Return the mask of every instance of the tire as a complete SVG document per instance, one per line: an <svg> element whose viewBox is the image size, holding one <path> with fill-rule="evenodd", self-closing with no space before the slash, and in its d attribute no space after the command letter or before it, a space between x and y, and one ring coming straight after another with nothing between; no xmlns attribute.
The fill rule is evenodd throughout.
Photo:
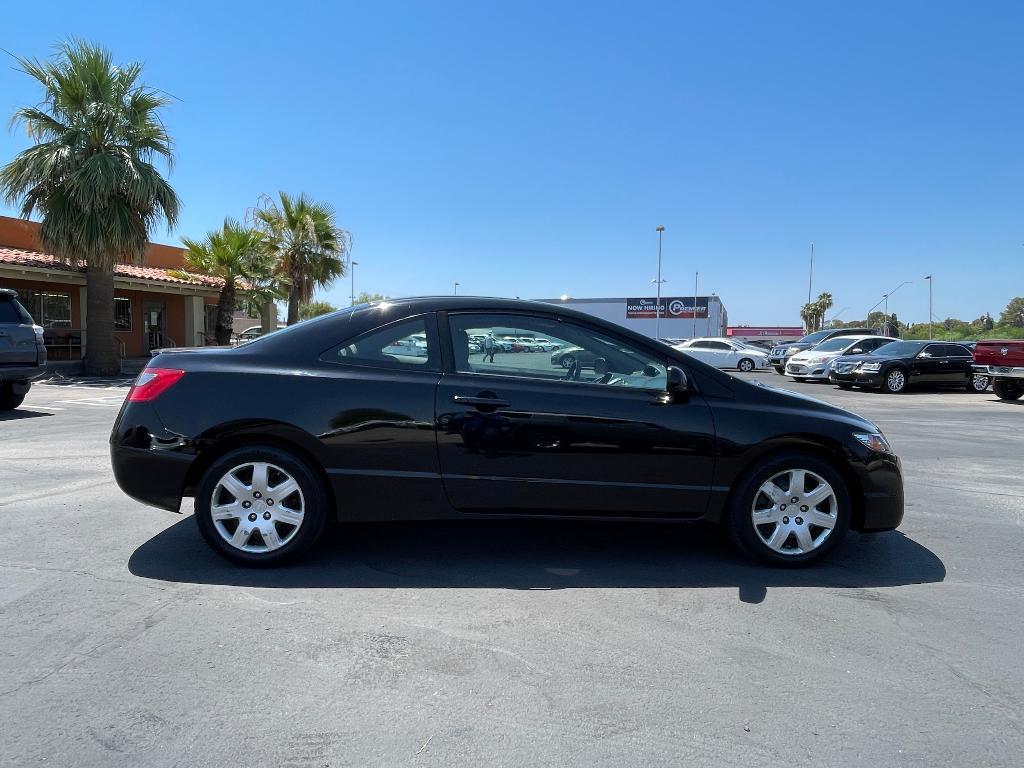
<svg viewBox="0 0 1024 768"><path fill-rule="evenodd" d="M820 560L840 544L848 531L851 517L851 504L846 483L831 464L815 455L796 451L786 451L768 457L746 471L730 498L725 520L730 536L736 545L749 556L774 566L789 567L802 567ZM790 489L789 484L801 470L813 485L807 492L812 493L818 488L817 481L824 481L826 494L818 504L799 504L800 489ZM815 513L807 508L812 506L819 514L814 518L825 525L817 525L804 518ZM774 484L774 501L763 489ZM793 491L798 495L798 505L792 505L790 501ZM755 525L755 516L764 522ZM795 508L796 515L785 514Z"/></svg>
<svg viewBox="0 0 1024 768"><path fill-rule="evenodd" d="M20 394L15 394L13 386L9 383L0 385L0 411L4 411L16 409L21 405L25 398L28 390Z"/></svg>
<svg viewBox="0 0 1024 768"><path fill-rule="evenodd" d="M275 566L294 560L310 548L322 535L331 505L330 497L322 479L305 462L289 452L272 446L255 445L234 449L218 459L206 470L196 490L195 517L202 536L219 555L237 564L258 567ZM215 521L212 513L215 492L223 509L237 514ZM284 477L294 481L296 489L275 500L269 496L284 484ZM254 474L258 465L267 467L267 482L260 484ZM227 489L229 475L237 483L238 495ZM232 536L240 529L251 531L245 538ZM299 519L297 525L278 518ZM252 472L246 465L254 465Z"/></svg>
<svg viewBox="0 0 1024 768"><path fill-rule="evenodd" d="M785 370L784 367L782 367L774 366L774 369L778 374L783 375L785 374Z"/></svg>
<svg viewBox="0 0 1024 768"><path fill-rule="evenodd" d="M965 386L966 392L981 393L987 391L990 384L990 379L987 375L981 374L972 374Z"/></svg>
<svg viewBox="0 0 1024 768"><path fill-rule="evenodd" d="M836 386L840 389L845 391L849 391L853 389L853 385L848 383L838 383Z"/></svg>
<svg viewBox="0 0 1024 768"><path fill-rule="evenodd" d="M805 382L807 380L806 377L793 376L794 381L801 383Z"/></svg>
<svg viewBox="0 0 1024 768"><path fill-rule="evenodd" d="M1024 383L1008 380L1004 380L996 379L992 385L994 393L1002 400L1013 401L1019 399L1024 393Z"/></svg>
<svg viewBox="0 0 1024 768"><path fill-rule="evenodd" d="M755 367L754 363L751 359L747 358L743 358L738 362L737 367L740 372L747 373L751 372Z"/></svg>
<svg viewBox="0 0 1024 768"><path fill-rule="evenodd" d="M561 357L559 362L562 367L567 370L572 368L576 361L575 356L568 354Z"/></svg>
<svg viewBox="0 0 1024 768"><path fill-rule="evenodd" d="M898 394L906 391L908 381L906 370L900 367L895 367L886 372L881 387L883 391L892 394Z"/></svg>

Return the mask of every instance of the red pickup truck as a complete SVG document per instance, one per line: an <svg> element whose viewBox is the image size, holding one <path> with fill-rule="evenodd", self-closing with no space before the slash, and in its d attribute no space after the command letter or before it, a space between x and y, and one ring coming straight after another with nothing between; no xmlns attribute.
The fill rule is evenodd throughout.
<svg viewBox="0 0 1024 768"><path fill-rule="evenodd" d="M1024 393L1024 340L984 340L977 343L974 352L974 365L976 372L986 374L991 377L994 392L1002 400L1018 400Z"/></svg>

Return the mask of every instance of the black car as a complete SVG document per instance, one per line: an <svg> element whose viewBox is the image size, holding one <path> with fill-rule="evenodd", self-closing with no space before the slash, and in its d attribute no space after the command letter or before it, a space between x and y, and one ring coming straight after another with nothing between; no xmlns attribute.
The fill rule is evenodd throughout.
<svg viewBox="0 0 1024 768"><path fill-rule="evenodd" d="M891 393L899 393L914 385L921 384L962 388L969 391L984 392L989 385L989 377L974 372L972 352L964 344L917 340L903 340L887 344L870 354L845 356L832 361L828 380L842 388L862 387L878 389Z"/></svg>
<svg viewBox="0 0 1024 768"><path fill-rule="evenodd" d="M32 381L45 373L46 354L42 327L35 325L30 314L18 301L16 291L9 289L0 289L0 411L10 410L20 406L29 390Z"/></svg>
<svg viewBox="0 0 1024 768"><path fill-rule="evenodd" d="M809 349L822 342L838 336L865 335L876 335L876 330L869 328L836 328L816 331L803 337L797 341L773 346L769 353L769 362L778 374L785 374L785 367L788 359L799 352Z"/></svg>
<svg viewBox="0 0 1024 768"><path fill-rule="evenodd" d="M194 496L198 528L215 551L236 562L263 566L292 558L315 542L329 517L344 521L365 521L525 517L666 521L703 520L723 524L744 551L774 564L795 565L815 561L837 545L849 528L865 531L893 530L904 516L900 463L873 423L823 402L735 378L625 328L565 308L525 301L448 297L399 300L350 308L295 325L231 349L166 352L153 359L132 387L110 437L113 472L123 491L145 503L177 512L183 496ZM495 362L469 355L470 336L507 326L593 353L592 367L563 369L543 355L498 355ZM428 343L425 357L394 354L394 341L422 333Z"/></svg>

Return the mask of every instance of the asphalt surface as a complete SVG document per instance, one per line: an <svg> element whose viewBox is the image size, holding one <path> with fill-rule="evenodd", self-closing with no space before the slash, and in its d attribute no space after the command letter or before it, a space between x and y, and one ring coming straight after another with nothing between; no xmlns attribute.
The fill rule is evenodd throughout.
<svg viewBox="0 0 1024 768"><path fill-rule="evenodd" d="M560 766L564 765L727 766L1002 766L1021 763L1024 702L1024 528L1024 404L999 403L991 394L929 392L892 396L789 383L876 420L905 462L908 508L901 532L849 538L826 565L796 572L766 569L742 559L715 532L696 527L514 524L365 526L339 529L301 565L274 571L241 570L217 558L202 544L191 518L144 507L121 494L110 473L106 440L125 386L36 385L21 410L0 418L0 766ZM756 376L777 385L786 380L770 371Z"/></svg>

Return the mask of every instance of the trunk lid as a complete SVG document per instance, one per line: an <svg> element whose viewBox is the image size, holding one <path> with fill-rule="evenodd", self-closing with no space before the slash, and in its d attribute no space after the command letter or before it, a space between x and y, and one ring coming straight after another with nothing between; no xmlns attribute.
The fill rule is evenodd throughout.
<svg viewBox="0 0 1024 768"><path fill-rule="evenodd" d="M1024 366L1024 340L986 340L977 342L974 352L974 361L980 365L1019 367Z"/></svg>

